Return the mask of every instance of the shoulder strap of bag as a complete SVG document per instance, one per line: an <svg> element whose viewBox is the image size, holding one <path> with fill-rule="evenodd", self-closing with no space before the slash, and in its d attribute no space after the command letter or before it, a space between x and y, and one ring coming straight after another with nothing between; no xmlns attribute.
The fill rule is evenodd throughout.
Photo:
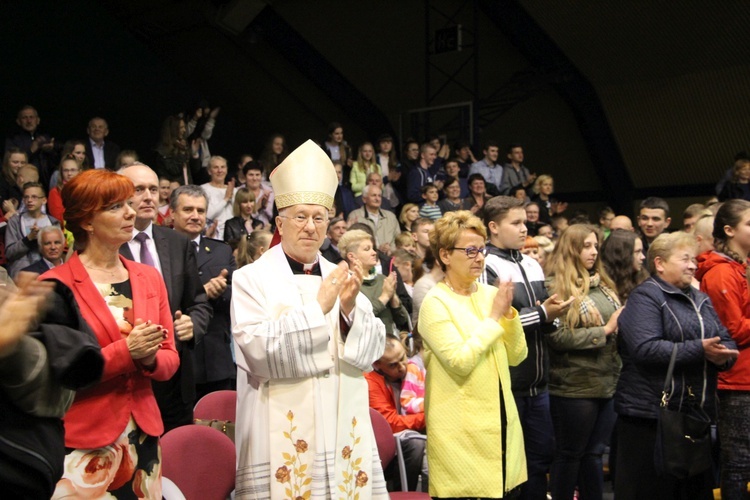
<svg viewBox="0 0 750 500"><path fill-rule="evenodd" d="M673 347L666 375L662 394L661 403L661 407L666 407L668 402L668 395L670 387L677 355L678 345L676 342Z"/></svg>

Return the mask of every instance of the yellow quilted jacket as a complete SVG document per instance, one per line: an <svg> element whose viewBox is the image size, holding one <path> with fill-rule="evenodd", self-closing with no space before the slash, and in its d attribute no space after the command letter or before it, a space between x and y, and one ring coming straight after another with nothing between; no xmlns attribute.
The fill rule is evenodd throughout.
<svg viewBox="0 0 750 500"><path fill-rule="evenodd" d="M527 475L522 430L512 393L509 366L518 365L527 356L527 348L521 323L515 310L513 319L496 322L486 317L498 288L480 284L478 290L468 298L454 293L442 282L429 292L420 309L418 328L425 342L426 392L427 455L430 474L429 494L438 497L482 497L501 498L508 491L526 481ZM506 470L503 471L500 410L500 386L507 415Z"/></svg>

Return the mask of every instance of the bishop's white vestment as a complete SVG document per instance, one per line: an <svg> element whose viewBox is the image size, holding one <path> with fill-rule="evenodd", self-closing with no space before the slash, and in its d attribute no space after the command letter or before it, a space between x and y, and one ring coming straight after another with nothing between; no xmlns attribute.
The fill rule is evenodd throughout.
<svg viewBox="0 0 750 500"><path fill-rule="evenodd" d="M340 312L338 300L330 312L324 315L316 299L322 280L320 276L293 274L280 244L266 252L255 262L236 271L233 276L231 314L238 369L237 383L238 399L236 432L237 460L236 499L327 498L364 500L388 497L369 416L368 387L363 375L384 352L385 327L373 314L369 300L360 292L346 340L340 333ZM335 269L335 265L320 257L322 279Z"/></svg>

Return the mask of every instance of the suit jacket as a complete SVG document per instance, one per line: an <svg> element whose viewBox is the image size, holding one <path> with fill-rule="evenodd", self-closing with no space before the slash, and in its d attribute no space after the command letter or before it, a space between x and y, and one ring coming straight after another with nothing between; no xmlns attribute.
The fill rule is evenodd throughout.
<svg viewBox="0 0 750 500"><path fill-rule="evenodd" d="M118 155L120 154L120 149L118 145L110 141L106 140L104 142L104 153L105 167L110 170L117 170L116 160ZM94 157L91 145L90 140L85 140L86 156L89 164L93 169L95 165Z"/></svg>
<svg viewBox="0 0 750 500"><path fill-rule="evenodd" d="M8 221L5 233L5 255L8 260L7 267L10 275L15 278L22 269L41 259L38 246L37 239L29 240L24 233L21 220L21 214L11 217ZM61 226L60 222L52 216L47 215L50 225Z"/></svg>
<svg viewBox="0 0 750 500"><path fill-rule="evenodd" d="M214 311L206 333L201 342L196 345L194 350L195 366L195 379L197 383L204 383L236 378L236 367L232 357L231 344L230 310L231 294L231 281L232 273L237 269L231 246L218 240L202 237L197 255L198 273L202 284L205 284L225 269L230 273L227 279L228 285L223 295L215 299L208 299Z"/></svg>
<svg viewBox="0 0 750 500"><path fill-rule="evenodd" d="M188 417L186 413L189 404L191 421L192 417L191 409L195 399L195 383L192 351L188 348L200 343L206 331L212 312L199 276L195 250L187 237L169 228L153 225L153 236L160 262L169 300L170 309L173 316L177 310L189 315L193 322L194 338L186 344L175 337L176 348L180 355L180 368L173 378L166 382L154 383L154 391L167 428L176 420L187 421ZM132 260L133 256L127 243L120 248L120 254Z"/></svg>
<svg viewBox="0 0 750 500"><path fill-rule="evenodd" d="M68 262L45 273L40 279L58 281L54 305L43 322L62 325L86 332L92 331L99 343L104 361L104 370L99 383L87 389L78 390L72 406L64 418L66 446L74 448L96 448L112 444L125 428L131 415L146 434L158 436L163 432L162 419L151 389L150 380L168 380L176 371L179 363L173 340L174 330L164 285L154 268L122 259L128 271L133 297L134 317L152 321L163 326L169 333L157 355L154 371L144 370L135 363L128 350L126 341L107 305L76 254Z"/></svg>
<svg viewBox="0 0 750 500"><path fill-rule="evenodd" d="M43 274L50 269L46 262L42 259L35 262L22 270L22 271L40 274Z"/></svg>

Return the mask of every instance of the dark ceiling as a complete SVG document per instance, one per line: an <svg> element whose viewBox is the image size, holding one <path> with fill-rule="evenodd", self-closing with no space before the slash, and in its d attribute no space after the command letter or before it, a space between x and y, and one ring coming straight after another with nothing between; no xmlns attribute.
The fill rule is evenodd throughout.
<svg viewBox="0 0 750 500"><path fill-rule="evenodd" d="M329 121L341 121L353 146L389 130L398 137L442 131L451 140L471 137L479 154L483 140L523 143L531 169L555 175L557 192L582 200L605 202L624 209L634 199L654 193L672 197L706 195L737 152L747 148L749 100L746 83L750 74L750 44L745 43L750 5L742 1L707 2L595 1L361 1L154 0L93 2L84 0L61 3L50 1L34 3L4 2L0 7L6 63L22 69L23 83L16 78L1 92L5 117L26 101L38 105L50 128L82 130L87 116L103 114L110 120L113 139L138 149L149 149L155 142L160 120L169 113L186 109L202 97L223 107L212 143L212 151L231 156L247 150L257 154L270 133L283 132L293 146L308 138L323 139ZM438 55L429 52L435 29L461 23L465 44L462 51ZM431 114L409 112L430 106L448 106ZM47 55L40 65L28 53L40 50ZM451 105L473 102L472 113ZM35 15L44 8L46 18Z"/></svg>

